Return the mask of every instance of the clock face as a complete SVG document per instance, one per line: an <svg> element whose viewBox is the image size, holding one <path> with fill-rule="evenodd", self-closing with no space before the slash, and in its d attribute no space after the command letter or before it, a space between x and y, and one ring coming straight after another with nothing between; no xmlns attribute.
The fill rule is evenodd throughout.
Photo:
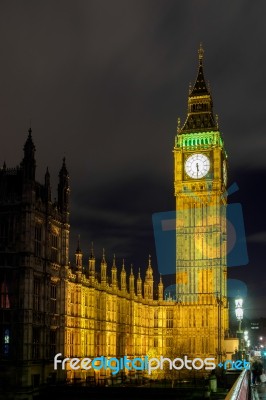
<svg viewBox="0 0 266 400"><path fill-rule="evenodd" d="M223 162L223 178L224 184L226 187L227 183L227 169L225 159Z"/></svg>
<svg viewBox="0 0 266 400"><path fill-rule="evenodd" d="M210 161L208 157L206 155L198 153L199 154L194 154L188 157L186 161L185 162L185 170L188 176L194 179L199 179L205 176L206 176L210 169Z"/></svg>

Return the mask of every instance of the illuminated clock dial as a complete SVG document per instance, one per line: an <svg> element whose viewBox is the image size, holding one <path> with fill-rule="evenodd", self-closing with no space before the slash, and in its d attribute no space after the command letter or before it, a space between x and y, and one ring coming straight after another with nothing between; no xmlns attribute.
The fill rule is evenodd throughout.
<svg viewBox="0 0 266 400"><path fill-rule="evenodd" d="M224 184L226 187L227 183L227 171L226 162L224 159L223 164L223 178Z"/></svg>
<svg viewBox="0 0 266 400"><path fill-rule="evenodd" d="M210 161L208 157L206 155L198 153L199 154L194 154L188 157L186 161L185 162L185 170L188 176L194 179L199 179L205 176L206 176L210 169Z"/></svg>

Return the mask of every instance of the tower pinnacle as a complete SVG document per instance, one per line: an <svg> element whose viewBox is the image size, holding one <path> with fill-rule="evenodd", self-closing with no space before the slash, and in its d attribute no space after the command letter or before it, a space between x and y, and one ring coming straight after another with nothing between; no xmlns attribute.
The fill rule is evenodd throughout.
<svg viewBox="0 0 266 400"><path fill-rule="evenodd" d="M201 41L200 46L198 52L199 60L199 64L202 65L203 63L204 50L202 46L202 42Z"/></svg>
<svg viewBox="0 0 266 400"><path fill-rule="evenodd" d="M22 161L23 171L24 169L24 175L25 179L34 181L35 177L36 164L35 157L35 146L33 142L32 135L32 130L30 127L28 131L28 136L24 146L24 157Z"/></svg>
<svg viewBox="0 0 266 400"><path fill-rule="evenodd" d="M186 120L182 128L178 128L178 134L204 132L217 130L217 125L215 119L213 115L213 107L212 98L204 77L203 66L203 60L204 50L201 43L198 51L199 63L197 77L193 86L189 91L188 102L188 111Z"/></svg>

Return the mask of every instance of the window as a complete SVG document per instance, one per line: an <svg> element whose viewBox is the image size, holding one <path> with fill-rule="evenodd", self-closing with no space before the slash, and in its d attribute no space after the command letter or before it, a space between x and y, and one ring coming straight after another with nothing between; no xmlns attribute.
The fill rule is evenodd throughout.
<svg viewBox="0 0 266 400"><path fill-rule="evenodd" d="M40 310L40 280L38 279L34 279L33 292L33 310L38 311Z"/></svg>
<svg viewBox="0 0 266 400"><path fill-rule="evenodd" d="M41 244L42 236L42 226L40 224L36 224L35 229L35 245L34 252L36 257L41 257L42 254L41 253L42 248Z"/></svg>
<svg viewBox="0 0 266 400"><path fill-rule="evenodd" d="M155 310L154 315L154 328L158 328L158 310Z"/></svg>
<svg viewBox="0 0 266 400"><path fill-rule="evenodd" d="M55 314L57 313L57 288L56 284L51 283L50 288L50 313Z"/></svg>
<svg viewBox="0 0 266 400"><path fill-rule="evenodd" d="M173 328L173 310L167 310L166 313L166 327L169 328Z"/></svg>
<svg viewBox="0 0 266 400"><path fill-rule="evenodd" d="M73 332L70 332L69 335L69 353L70 357L74 355L74 337Z"/></svg>
<svg viewBox="0 0 266 400"><path fill-rule="evenodd" d="M40 332L39 328L33 328L32 335L32 357L35 361L36 360L40 358Z"/></svg>
<svg viewBox="0 0 266 400"><path fill-rule="evenodd" d="M70 293L70 313L71 315L75 315L75 306L74 295L74 291L73 289Z"/></svg>
<svg viewBox="0 0 266 400"><path fill-rule="evenodd" d="M55 263L58 263L58 236L54 234L52 234L51 237L51 261Z"/></svg>
<svg viewBox="0 0 266 400"><path fill-rule="evenodd" d="M11 308L10 307L10 300L8 288L5 278L1 284L0 282L0 308L5 309Z"/></svg>

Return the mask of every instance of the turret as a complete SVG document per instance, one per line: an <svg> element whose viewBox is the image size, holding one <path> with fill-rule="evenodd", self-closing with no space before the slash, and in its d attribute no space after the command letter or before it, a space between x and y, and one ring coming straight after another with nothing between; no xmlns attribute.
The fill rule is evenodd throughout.
<svg viewBox="0 0 266 400"><path fill-rule="evenodd" d="M78 239L77 248L75 254L76 267L76 271L81 272L82 272L82 259L83 255L80 247L80 236Z"/></svg>
<svg viewBox="0 0 266 400"><path fill-rule="evenodd" d="M151 257L149 254L149 259L148 266L146 272L145 280L144 285L144 298L147 300L152 300L153 298L153 282L154 284L153 275L153 271L151 265Z"/></svg>
<svg viewBox="0 0 266 400"><path fill-rule="evenodd" d="M23 177L25 181L35 181L36 162L35 159L35 147L32 138L32 132L31 127L28 131L28 136L24 146L24 157L21 164L23 172Z"/></svg>
<svg viewBox="0 0 266 400"><path fill-rule="evenodd" d="M140 269L139 269L137 281L137 295L139 298L142 297L142 280L140 274Z"/></svg>
<svg viewBox="0 0 266 400"><path fill-rule="evenodd" d="M105 286L106 285L107 271L107 264L105 258L105 251L103 248L103 255L101 265L101 284Z"/></svg>
<svg viewBox="0 0 266 400"><path fill-rule="evenodd" d="M48 168L48 166L45 174L45 198L46 202L51 202L51 191L50 178L50 174Z"/></svg>
<svg viewBox="0 0 266 400"><path fill-rule="evenodd" d="M161 301L163 300L163 284L161 274L160 276L160 281L158 285L158 300Z"/></svg>
<svg viewBox="0 0 266 400"><path fill-rule="evenodd" d="M113 264L111 270L111 276L112 286L113 288L117 288L117 270L115 258L115 256L114 254L113 260Z"/></svg>
<svg viewBox="0 0 266 400"><path fill-rule="evenodd" d="M122 291L126 291L126 273L125 269L124 260L123 261L122 268L120 277L121 281L121 289Z"/></svg>
<svg viewBox="0 0 266 400"><path fill-rule="evenodd" d="M134 280L135 278L133 272L133 268L131 264L131 270L129 278L129 290L131 297L134 297L135 293Z"/></svg>
<svg viewBox="0 0 266 400"><path fill-rule="evenodd" d="M93 242L91 245L91 250L89 260L89 278L91 281L91 283L94 283L95 279L95 259L94 255Z"/></svg>
<svg viewBox="0 0 266 400"><path fill-rule="evenodd" d="M58 208L60 212L69 212L69 195L70 191L69 184L69 175L66 167L65 158L63 158L63 163L61 169L59 173L58 196Z"/></svg>

